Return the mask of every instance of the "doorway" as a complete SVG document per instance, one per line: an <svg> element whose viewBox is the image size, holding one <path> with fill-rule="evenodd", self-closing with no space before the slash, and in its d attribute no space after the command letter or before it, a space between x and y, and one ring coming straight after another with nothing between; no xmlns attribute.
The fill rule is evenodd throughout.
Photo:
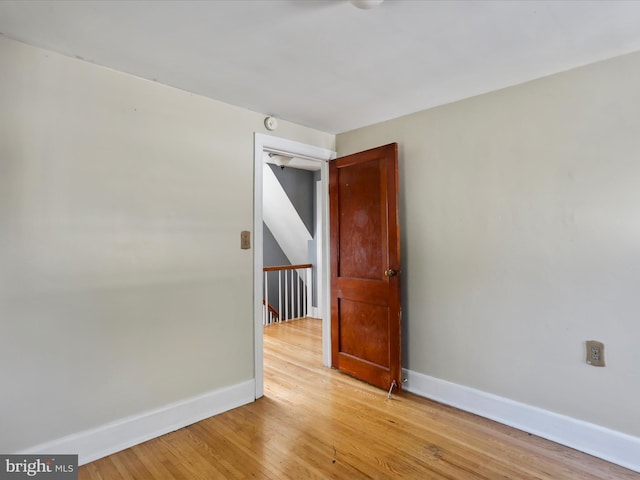
<svg viewBox="0 0 640 480"><path fill-rule="evenodd" d="M318 239L321 260L318 264L318 304L322 313L322 361L325 366L331 366L330 298L329 291L330 280L329 273L329 245L328 228L329 224L328 191L328 161L336 158L336 152L330 150L255 132L254 137L254 343L255 375L255 398L263 397L264 392L263 337L263 321L262 312L263 252L262 248L264 235L263 228L263 156L265 152L300 158L306 160L320 162L321 166L320 192L319 197L321 215L319 220L322 224L321 233Z"/></svg>

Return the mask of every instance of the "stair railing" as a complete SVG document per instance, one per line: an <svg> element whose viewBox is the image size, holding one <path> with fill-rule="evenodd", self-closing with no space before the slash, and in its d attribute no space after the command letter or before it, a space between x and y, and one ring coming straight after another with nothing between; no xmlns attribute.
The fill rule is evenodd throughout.
<svg viewBox="0 0 640 480"><path fill-rule="evenodd" d="M263 289L263 324L266 325L308 316L311 305L312 291L312 264L301 264L299 265L287 265L263 267L264 276ZM270 297L269 285L277 284L277 294Z"/></svg>

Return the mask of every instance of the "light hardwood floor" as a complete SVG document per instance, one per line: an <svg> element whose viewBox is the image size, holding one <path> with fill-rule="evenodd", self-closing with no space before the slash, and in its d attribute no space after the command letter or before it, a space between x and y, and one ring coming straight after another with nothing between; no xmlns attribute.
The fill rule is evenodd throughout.
<svg viewBox="0 0 640 480"><path fill-rule="evenodd" d="M395 395L390 402L385 392L321 366L320 320L306 319L265 327L265 397L252 404L241 407L94 462L80 468L79 479L119 480L124 479L301 479L541 479L640 479L639 474L554 443L467 413L406 393Z"/></svg>

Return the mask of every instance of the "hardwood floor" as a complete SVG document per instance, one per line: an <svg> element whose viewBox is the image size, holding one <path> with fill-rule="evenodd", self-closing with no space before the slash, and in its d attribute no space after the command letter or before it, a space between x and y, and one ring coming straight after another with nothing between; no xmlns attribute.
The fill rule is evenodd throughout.
<svg viewBox="0 0 640 480"><path fill-rule="evenodd" d="M238 408L86 465L79 469L79 480L164 479L330 479L541 479L640 479L639 474L554 443L476 416L406 393L395 395L390 402L385 392L321 366L320 320L305 319L265 327L265 397L252 404Z"/></svg>

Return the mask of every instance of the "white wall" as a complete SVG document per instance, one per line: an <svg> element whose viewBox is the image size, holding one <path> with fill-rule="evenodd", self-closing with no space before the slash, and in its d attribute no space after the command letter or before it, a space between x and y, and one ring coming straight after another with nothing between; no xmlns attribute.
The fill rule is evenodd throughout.
<svg viewBox="0 0 640 480"><path fill-rule="evenodd" d="M399 143L403 262L405 368L640 437L640 418L638 414L640 349L640 154L640 54L633 54L339 135L336 143L339 156L395 141ZM584 340L599 339L606 344L607 367L596 368L585 365Z"/></svg>
<svg viewBox="0 0 640 480"><path fill-rule="evenodd" d="M9 453L254 378L253 315L253 250L240 250L240 230L253 230L253 132L264 132L263 115L25 45L0 37L0 380L0 451ZM276 135L333 150L334 136L281 121Z"/></svg>

